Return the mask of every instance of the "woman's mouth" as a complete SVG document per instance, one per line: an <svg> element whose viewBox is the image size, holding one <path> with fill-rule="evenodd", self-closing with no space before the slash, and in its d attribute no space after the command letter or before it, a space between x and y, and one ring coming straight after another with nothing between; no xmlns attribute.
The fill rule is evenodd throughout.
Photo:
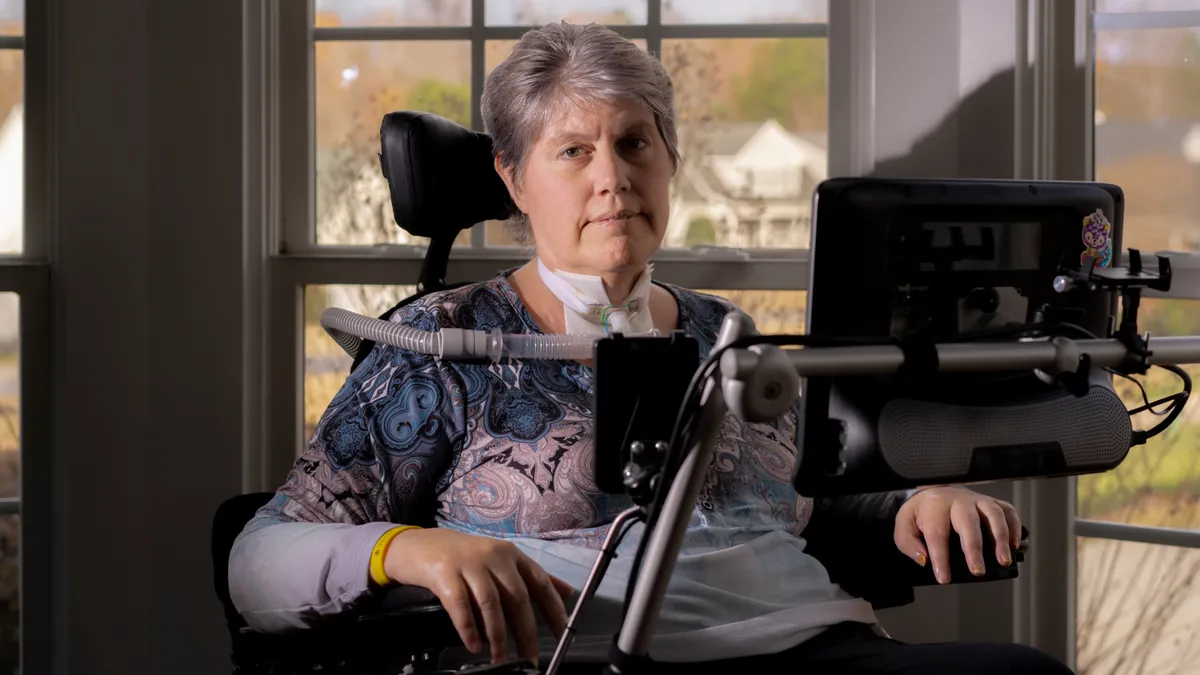
<svg viewBox="0 0 1200 675"><path fill-rule="evenodd" d="M642 214L637 212L622 210L622 211L605 214L598 218L592 220L591 223L605 227L623 227Z"/></svg>

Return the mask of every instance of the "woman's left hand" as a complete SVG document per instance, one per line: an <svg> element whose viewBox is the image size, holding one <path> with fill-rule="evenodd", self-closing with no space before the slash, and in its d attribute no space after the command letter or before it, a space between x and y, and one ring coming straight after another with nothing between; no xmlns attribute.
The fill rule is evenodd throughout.
<svg viewBox="0 0 1200 675"><path fill-rule="evenodd" d="M1021 521L1012 504L959 487L935 487L921 490L906 501L897 514L894 533L894 541L901 551L913 558L922 566L931 560L936 580L942 584L950 583L950 561L949 540L950 528L957 532L970 570L978 577L985 573L983 545L983 528L986 524L993 536L996 558L1004 567L1012 563L1011 552L1019 546L1021 535Z"/></svg>

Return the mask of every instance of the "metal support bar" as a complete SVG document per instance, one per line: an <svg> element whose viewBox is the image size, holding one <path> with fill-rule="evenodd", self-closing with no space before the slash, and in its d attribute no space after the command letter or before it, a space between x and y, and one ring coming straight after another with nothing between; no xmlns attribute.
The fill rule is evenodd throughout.
<svg viewBox="0 0 1200 675"><path fill-rule="evenodd" d="M1149 544L1190 548L1200 548L1200 531L1193 531L1169 528L1146 526L1086 519L1075 519L1074 532L1075 536L1134 542Z"/></svg>
<svg viewBox="0 0 1200 675"><path fill-rule="evenodd" d="M801 259L747 260L738 258L708 259L654 259L655 279L688 288L718 290L805 290L809 276L807 260ZM407 285L416 283L422 262L421 258L290 256L278 256L271 259L272 275L292 285L331 284ZM502 271L523 265L529 260L527 256L500 254L466 257L451 257L448 269L448 281L483 280L491 278Z"/></svg>
<svg viewBox="0 0 1200 675"><path fill-rule="evenodd" d="M1186 11L1155 11L1124 13L1094 13L1094 25L1096 30L1143 30L1147 29L1194 28L1200 27L1200 10L1190 10Z"/></svg>

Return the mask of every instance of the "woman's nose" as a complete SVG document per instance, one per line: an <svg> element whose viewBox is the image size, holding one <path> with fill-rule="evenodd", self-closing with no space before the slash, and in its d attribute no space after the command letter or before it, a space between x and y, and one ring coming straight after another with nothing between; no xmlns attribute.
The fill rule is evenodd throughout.
<svg viewBox="0 0 1200 675"><path fill-rule="evenodd" d="M616 193L627 191L630 187L629 167L626 161L614 150L602 150L597 152L591 166L594 189L597 194Z"/></svg>

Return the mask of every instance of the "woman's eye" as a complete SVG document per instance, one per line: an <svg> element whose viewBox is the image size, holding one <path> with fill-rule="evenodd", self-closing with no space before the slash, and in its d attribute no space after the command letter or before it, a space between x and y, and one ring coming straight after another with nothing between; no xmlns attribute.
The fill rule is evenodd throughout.
<svg viewBox="0 0 1200 675"><path fill-rule="evenodd" d="M649 143L643 138L634 138L626 141L626 146L630 149L635 150L639 150L645 148Z"/></svg>
<svg viewBox="0 0 1200 675"><path fill-rule="evenodd" d="M573 159L578 157L581 155L582 151L579 147L571 147L562 151L562 156L569 159Z"/></svg>

